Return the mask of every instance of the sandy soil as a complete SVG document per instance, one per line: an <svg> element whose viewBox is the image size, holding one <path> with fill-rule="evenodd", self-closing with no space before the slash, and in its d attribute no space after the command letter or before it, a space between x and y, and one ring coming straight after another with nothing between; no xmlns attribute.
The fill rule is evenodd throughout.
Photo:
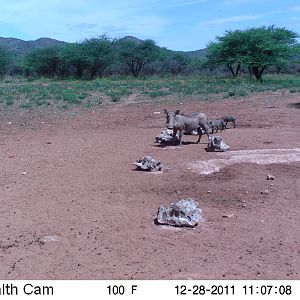
<svg viewBox="0 0 300 300"><path fill-rule="evenodd" d="M2 116L0 133L0 279L300 279L300 162L296 160L276 161L272 160L267 164L257 164L252 161L227 164L218 171L205 175L190 165L219 158L222 154L205 152L207 138L203 135L201 144L189 143L197 140L196 136L183 136L185 143L180 147L158 147L153 138L165 127L163 109L174 110L179 108L184 112L203 111L211 118L232 113L236 115L238 127L220 132L232 151L271 149L300 149L300 110L289 104L300 102L300 94L278 93L265 93L242 99L201 102L192 101L182 104L138 104L133 101L82 112L71 117L54 117L50 114L29 114ZM198 201L203 211L203 220L194 228L178 228L155 225L154 221L160 204L167 206L174 201L190 197ZM136 171L132 163L148 154L163 163L163 172L157 174ZM267 174L275 175L275 180L266 180Z"/></svg>

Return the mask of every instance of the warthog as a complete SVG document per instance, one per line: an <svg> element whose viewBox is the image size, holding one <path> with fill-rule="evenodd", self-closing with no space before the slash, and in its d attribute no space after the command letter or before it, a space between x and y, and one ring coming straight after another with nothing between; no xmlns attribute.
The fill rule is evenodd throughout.
<svg viewBox="0 0 300 300"><path fill-rule="evenodd" d="M173 130L173 137L175 137L177 133L178 130L179 132L179 142L181 145L181 140L183 132L184 130L187 134L192 133L195 129L198 133L199 137L197 143L199 143L201 139L202 135L202 130L209 137L208 129L209 129L207 121L207 116L203 113L192 113L191 115L187 116L180 114L180 110L176 110L175 112L169 112L165 109L164 108L164 112L166 115L166 127Z"/></svg>
<svg viewBox="0 0 300 300"><path fill-rule="evenodd" d="M226 116L222 117L222 121L223 119L225 123L225 129L227 129L227 124L228 122L232 122L234 126L235 129L236 127L236 116Z"/></svg>
<svg viewBox="0 0 300 300"><path fill-rule="evenodd" d="M219 119L217 120L213 120L208 122L209 127L212 129L212 133L211 131L212 135L214 132L218 132L219 128L220 130L224 130L226 126L225 121L223 119Z"/></svg>

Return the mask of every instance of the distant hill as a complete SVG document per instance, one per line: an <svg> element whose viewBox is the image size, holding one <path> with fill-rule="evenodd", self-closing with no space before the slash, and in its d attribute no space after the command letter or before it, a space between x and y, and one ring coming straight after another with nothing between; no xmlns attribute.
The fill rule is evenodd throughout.
<svg viewBox="0 0 300 300"><path fill-rule="evenodd" d="M61 41L54 39L44 37L36 40L25 41L20 39L14 38L6 38L0 37L0 46L2 45L6 47L10 50L15 53L15 54L19 59L34 49L43 48L51 46L61 46L69 43ZM206 56L207 50L205 49L199 49L201 50L189 51L178 51L168 50L171 52L183 54L192 57L197 58L201 58ZM123 40L133 41L141 44L142 40L132 36L126 36L120 39Z"/></svg>
<svg viewBox="0 0 300 300"><path fill-rule="evenodd" d="M206 49L201 49L193 51L181 52L188 55L191 57L198 58L204 58L207 54L207 49L205 48Z"/></svg>
<svg viewBox="0 0 300 300"><path fill-rule="evenodd" d="M168 50L171 52L175 52L181 54L187 55L193 58L201 58L205 57L207 53L207 49L198 49L200 50L190 51L180 51ZM132 36L126 36L122 38L121 39L121 40L132 41L139 43L141 43L143 40L137 38Z"/></svg>
<svg viewBox="0 0 300 300"><path fill-rule="evenodd" d="M18 56L23 56L25 55L34 49L41 48L42 48L59 45L57 46L63 45L68 43L66 42L48 38L40 38L36 40L30 41L25 41L20 39L12 38L6 38L0 37L0 45L4 46L13 52Z"/></svg>
<svg viewBox="0 0 300 300"><path fill-rule="evenodd" d="M132 36L126 36L122 38L119 40L130 41L134 41L132 42L140 43L144 41L142 40Z"/></svg>

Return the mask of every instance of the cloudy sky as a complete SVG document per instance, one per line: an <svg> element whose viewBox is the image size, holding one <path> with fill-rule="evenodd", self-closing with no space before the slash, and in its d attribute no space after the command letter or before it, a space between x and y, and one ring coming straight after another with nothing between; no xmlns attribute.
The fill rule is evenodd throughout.
<svg viewBox="0 0 300 300"><path fill-rule="evenodd" d="M84 39L105 34L113 38L123 37L129 35L144 39L149 38L155 40L159 46L174 50L190 51L203 48L218 35L223 35L226 30L243 29L255 26L274 25L292 30L300 34L300 0L183 0L53 0L0 0L0 37L12 37L27 40L32 40L42 37L47 37L70 42L80 41Z"/></svg>

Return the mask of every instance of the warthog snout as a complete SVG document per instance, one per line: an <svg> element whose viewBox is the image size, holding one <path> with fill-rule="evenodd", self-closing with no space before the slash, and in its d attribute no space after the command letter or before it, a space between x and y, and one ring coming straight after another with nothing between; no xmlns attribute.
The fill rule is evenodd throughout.
<svg viewBox="0 0 300 300"><path fill-rule="evenodd" d="M175 114L174 112L169 112L165 109L164 108L164 112L166 116L166 127L171 130L173 130L175 126L175 116L179 114L179 110L176 110Z"/></svg>
<svg viewBox="0 0 300 300"><path fill-rule="evenodd" d="M169 112L165 109L164 108L164 112L166 116L166 128L172 130L173 130L174 126L174 113L170 112L172 113L167 113Z"/></svg>

